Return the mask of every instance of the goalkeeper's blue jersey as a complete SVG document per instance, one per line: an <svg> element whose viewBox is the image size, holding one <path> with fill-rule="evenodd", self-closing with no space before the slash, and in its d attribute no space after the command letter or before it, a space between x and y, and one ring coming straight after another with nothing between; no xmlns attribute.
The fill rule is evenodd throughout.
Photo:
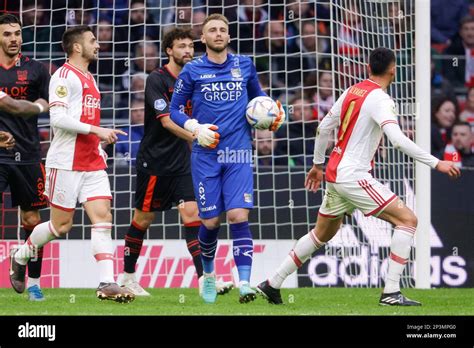
<svg viewBox="0 0 474 348"><path fill-rule="evenodd" d="M245 112L248 102L255 97L267 95L261 90L254 64L249 57L240 55L228 54L227 59L222 65L210 62L206 54L186 64L177 79L172 98L170 112L171 119L180 126L184 128L184 124L189 118L185 113L187 100L192 100L192 116L201 124L213 124L219 127L220 141L215 149L202 148L195 140L193 147L193 151L215 152L226 149L235 150L252 148L251 128L246 119Z"/></svg>

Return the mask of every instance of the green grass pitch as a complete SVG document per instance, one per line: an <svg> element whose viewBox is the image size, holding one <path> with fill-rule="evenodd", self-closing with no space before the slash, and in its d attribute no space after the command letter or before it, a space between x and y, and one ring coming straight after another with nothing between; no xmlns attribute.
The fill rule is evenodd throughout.
<svg viewBox="0 0 474 348"><path fill-rule="evenodd" d="M282 295L285 305L280 306L270 305L260 296L252 303L242 304L238 303L238 290L234 289L228 294L218 297L216 304L204 304L196 289L149 289L152 297L141 297L128 304L121 304L110 301L100 301L96 298L94 289L43 289L47 300L43 302L29 302L26 294L17 294L11 289L0 289L0 315L474 315L474 307L471 302L474 297L474 289L438 289L426 290L408 289L402 290L406 296L422 302L423 306L408 308L378 306L380 289L326 288L300 288L298 289L282 289Z"/></svg>

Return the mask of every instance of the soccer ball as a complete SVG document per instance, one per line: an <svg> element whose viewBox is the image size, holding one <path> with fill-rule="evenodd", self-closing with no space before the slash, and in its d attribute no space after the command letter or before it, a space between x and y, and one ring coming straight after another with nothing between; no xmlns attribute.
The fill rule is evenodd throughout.
<svg viewBox="0 0 474 348"><path fill-rule="evenodd" d="M277 104L274 100L267 96L260 96L251 100L248 104L246 108L246 116L247 120L252 127L256 129L270 129L271 126L280 113L279 108ZM286 117L283 111L283 119Z"/></svg>

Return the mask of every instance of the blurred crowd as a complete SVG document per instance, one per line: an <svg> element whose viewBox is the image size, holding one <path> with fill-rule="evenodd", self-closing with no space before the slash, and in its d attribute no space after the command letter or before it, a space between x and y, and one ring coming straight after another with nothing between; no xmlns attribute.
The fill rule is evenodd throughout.
<svg viewBox="0 0 474 348"><path fill-rule="evenodd" d="M347 0L333 0L337 5L331 15L329 1L265 0L55 0L53 10L50 1L24 0L22 9L24 54L36 57L49 66L52 73L65 62L60 43L62 34L67 25L86 24L94 28L101 47L98 63L91 67L102 92L102 118L116 126L123 127L130 135L121 139L114 152L115 164L127 166L133 163L143 131L143 112L144 88L147 75L156 68L166 63L166 57L160 46L160 40L169 29L177 25L191 27L195 37L195 57L205 52L199 40L204 19L211 13L223 13L230 20L231 51L252 56L256 64L261 85L271 97L281 100L287 110L288 122L275 134L265 131L256 132L256 148L259 165L281 165L290 166L311 165L315 131L318 123L334 103L333 89L339 92L365 74L362 61L368 52L363 46L372 39L396 50L399 66L411 66L414 57L403 48L413 46L408 34L414 27L413 19L406 15L411 11L403 6L407 1L391 2L383 5L384 15L376 17L370 14L373 6L382 6L374 2L359 9L361 1ZM437 157L453 160L461 166L474 166L474 0L431 0L432 50L432 153ZM414 74L409 71L400 74L391 94L395 97L404 98ZM413 138L413 121L402 117L403 130ZM42 134L46 140L50 136L45 128ZM337 52L339 56L331 56L331 50ZM335 25L330 27L330 17Z"/></svg>
<svg viewBox="0 0 474 348"><path fill-rule="evenodd" d="M431 73L432 101L432 123L431 132L432 154L438 157L453 161L462 167L474 167L474 1L464 0L452 0L448 2L440 0L431 0L431 36L432 58Z"/></svg>

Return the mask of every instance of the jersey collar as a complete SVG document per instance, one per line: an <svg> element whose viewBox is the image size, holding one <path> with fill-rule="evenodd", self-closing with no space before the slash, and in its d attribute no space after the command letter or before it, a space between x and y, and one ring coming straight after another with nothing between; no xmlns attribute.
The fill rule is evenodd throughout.
<svg viewBox="0 0 474 348"><path fill-rule="evenodd" d="M227 58L225 62L221 64L218 64L213 62L208 59L208 56L206 52L203 56L203 59L207 62L214 65L219 66L223 66L229 62L231 58L231 57L230 53L227 53Z"/></svg>
<svg viewBox="0 0 474 348"><path fill-rule="evenodd" d="M66 65L71 69L79 73L88 79L90 79L90 72L86 72L88 73L86 74L78 68L73 65L68 61L63 65Z"/></svg>
<svg viewBox="0 0 474 348"><path fill-rule="evenodd" d="M368 81L380 87L381 89L381 85L374 81L368 78L367 81Z"/></svg>
<svg viewBox="0 0 474 348"><path fill-rule="evenodd" d="M5 68L3 69L8 70L15 66L16 66L17 62L21 60L22 56L22 55L23 54L19 53L16 59L8 66L6 66L2 64L0 64L0 67Z"/></svg>
<svg viewBox="0 0 474 348"><path fill-rule="evenodd" d="M167 64L162 67L175 79L179 78L168 68L168 64Z"/></svg>

